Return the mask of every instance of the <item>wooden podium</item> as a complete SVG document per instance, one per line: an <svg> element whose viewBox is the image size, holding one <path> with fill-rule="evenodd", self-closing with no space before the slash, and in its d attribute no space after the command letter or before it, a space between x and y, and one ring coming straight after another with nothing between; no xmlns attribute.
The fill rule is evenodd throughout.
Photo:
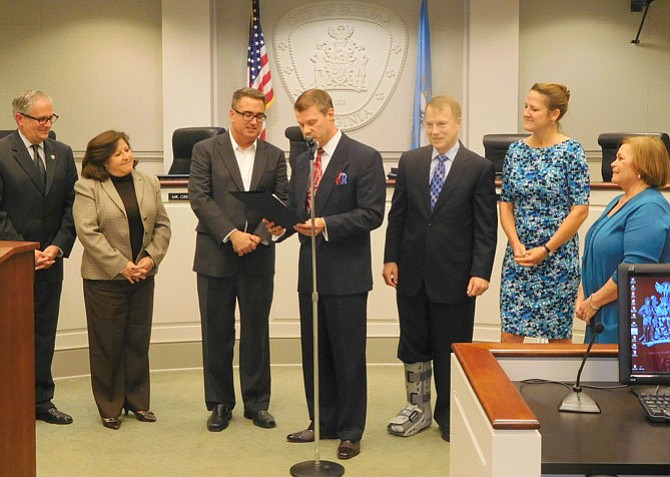
<svg viewBox="0 0 670 477"><path fill-rule="evenodd" d="M0 477L36 477L34 342L34 303L33 299L34 267L34 251L40 244L29 242L14 242L0 241L0 417Z"/></svg>

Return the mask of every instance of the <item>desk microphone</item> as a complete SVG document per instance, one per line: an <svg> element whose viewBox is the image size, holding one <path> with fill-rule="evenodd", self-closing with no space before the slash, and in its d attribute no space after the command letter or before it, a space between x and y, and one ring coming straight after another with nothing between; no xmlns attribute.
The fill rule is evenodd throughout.
<svg viewBox="0 0 670 477"><path fill-rule="evenodd" d="M308 135L304 139L312 155L318 150L319 146L319 144L317 140L316 140L312 137Z"/></svg>
<svg viewBox="0 0 670 477"><path fill-rule="evenodd" d="M600 322L596 322L593 328L592 336L578 372L575 384L572 389L564 398L559 407L559 411L565 412L586 413L600 413L601 411L599 407L591 397L582 392L581 381L581 375L586 362L590 354L591 349L596 339L597 335L604 331L604 325Z"/></svg>

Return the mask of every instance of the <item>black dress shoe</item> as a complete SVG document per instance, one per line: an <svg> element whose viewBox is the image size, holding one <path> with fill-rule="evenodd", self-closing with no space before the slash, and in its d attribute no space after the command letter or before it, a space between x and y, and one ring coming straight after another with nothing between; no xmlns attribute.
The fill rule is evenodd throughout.
<svg viewBox="0 0 670 477"><path fill-rule="evenodd" d="M119 418L117 417L114 417L110 418L102 418L102 425L107 428L114 430L118 430L121 426L121 422Z"/></svg>
<svg viewBox="0 0 670 477"><path fill-rule="evenodd" d="M36 413L36 419L52 424L66 425L73 423L73 418L69 415L65 413L60 411L56 407L52 407L46 411L41 411Z"/></svg>
<svg viewBox="0 0 670 477"><path fill-rule="evenodd" d="M244 410L244 417L248 419L252 419L254 425L264 428L276 428L276 423L272 415L266 410L262 410L255 412Z"/></svg>
<svg viewBox="0 0 670 477"><path fill-rule="evenodd" d="M342 440L338 446L337 455L338 458L343 460L350 459L360 454L360 441Z"/></svg>
<svg viewBox="0 0 670 477"><path fill-rule="evenodd" d="M442 439L447 442L450 442L450 427L448 426L440 426L439 428L440 430Z"/></svg>
<svg viewBox="0 0 670 477"><path fill-rule="evenodd" d="M130 410L127 408L125 408L125 415L128 415L129 411L133 413L138 421L145 422L156 422L157 418L153 411L149 410Z"/></svg>
<svg viewBox="0 0 670 477"><path fill-rule="evenodd" d="M207 427L210 432L218 432L223 430L227 428L232 417L232 411L226 405L222 404L216 404L212 410L211 416L209 418L207 422Z"/></svg>

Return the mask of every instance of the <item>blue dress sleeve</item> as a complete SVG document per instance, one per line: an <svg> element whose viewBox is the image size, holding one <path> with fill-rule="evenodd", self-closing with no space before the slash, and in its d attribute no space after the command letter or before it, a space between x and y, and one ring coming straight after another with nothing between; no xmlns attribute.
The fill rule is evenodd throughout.
<svg viewBox="0 0 670 477"><path fill-rule="evenodd" d="M571 206L576 205L586 205L589 203L590 189L590 174L584 150L582 146L579 142L573 140L568 150L567 173L568 185L569 203Z"/></svg>
<svg viewBox="0 0 670 477"><path fill-rule="evenodd" d="M516 151L519 147L519 141L513 143L509 146L503 163L502 182L500 198L501 202L514 202L514 199L512 195L511 184L511 174L513 170L513 164Z"/></svg>

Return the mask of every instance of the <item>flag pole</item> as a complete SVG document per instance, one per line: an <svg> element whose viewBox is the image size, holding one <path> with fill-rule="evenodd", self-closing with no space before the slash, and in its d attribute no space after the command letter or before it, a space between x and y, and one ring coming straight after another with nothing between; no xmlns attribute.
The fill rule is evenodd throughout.
<svg viewBox="0 0 670 477"><path fill-rule="evenodd" d="M417 47L417 56L414 99L412 125L412 136L411 149L421 147L423 132L422 128L423 116L426 105L430 100L432 96L432 78L430 34L429 17L427 4L427 0L422 0L420 10Z"/></svg>

